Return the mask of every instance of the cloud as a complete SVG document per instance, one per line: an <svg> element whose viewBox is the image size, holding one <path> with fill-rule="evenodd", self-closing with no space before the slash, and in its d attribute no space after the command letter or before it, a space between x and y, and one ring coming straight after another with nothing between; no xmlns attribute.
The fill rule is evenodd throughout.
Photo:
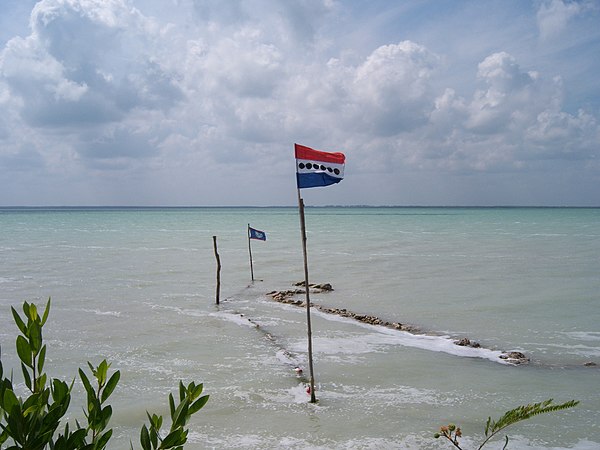
<svg viewBox="0 0 600 450"><path fill-rule="evenodd" d="M551 159L576 159L592 161L599 156L600 128L595 117L583 110L579 110L577 115L571 115L561 111L548 109L541 112L537 117L535 122L530 125L526 131L525 137L526 141L532 148L532 156Z"/></svg>
<svg viewBox="0 0 600 450"><path fill-rule="evenodd" d="M519 116L527 112L531 107L532 103L537 103L538 87L537 83L538 77L537 72L523 72L514 58L505 52L501 52L490 55L479 64L477 76L485 85L485 89L480 89L475 92L473 100L469 107L470 113L467 123L467 127L477 133L489 133L504 129L512 125L517 125L515 119L522 120Z"/></svg>
<svg viewBox="0 0 600 450"><path fill-rule="evenodd" d="M428 83L431 73L437 62L437 57L424 47L410 41L405 41L398 44L379 47L356 69L351 87L352 100L356 108L361 111L360 116L353 116L354 121L372 125L372 131L378 134L394 135L424 124L432 105L433 94Z"/></svg>
<svg viewBox="0 0 600 450"><path fill-rule="evenodd" d="M574 17L587 9L585 5L579 2L574 1L552 0L542 2L537 13L537 20L541 39L549 39L562 33L566 28L569 21Z"/></svg>
<svg viewBox="0 0 600 450"><path fill-rule="evenodd" d="M3 166L7 168L12 172L28 172L34 169L38 170L43 168L45 165L45 160L34 147L29 146L19 149L18 153L4 154L0 156L0 166Z"/></svg>
<svg viewBox="0 0 600 450"><path fill-rule="evenodd" d="M38 127L51 126L73 127L85 124L99 124L119 121L134 108L169 109L182 97L173 76L148 54L145 48L153 38L153 24L123 0L43 0L33 8L30 23L32 33L26 38L15 37L8 42L0 57L0 65L6 82L14 95L20 97L22 117L31 125Z"/></svg>
<svg viewBox="0 0 600 450"><path fill-rule="evenodd" d="M548 170L581 170L595 177L600 156L597 109L573 100L573 49L567 63L559 64L550 37L569 31L590 9L586 3L542 2L536 15L526 8L518 12L529 19L513 20L516 13L506 9L493 20L509 20L512 33L489 29L480 37L461 30L459 41L479 39L467 58L452 52L461 45L442 45L437 41L413 38L410 31L419 27L418 18L410 15L427 6L395 8L393 17L405 24L417 20L407 31L388 25L384 33L371 25L386 14L385 7L353 9L333 0L307 0L290 4L263 0L220 2L201 0L41 0L29 13L29 33L10 38L0 51L0 173L8 174L13 168L54 179L60 174L66 197L75 191L92 195L106 189L106 203L123 188L141 203L154 201L155 196L191 201L243 203L241 199L272 198L276 204L286 198L282 186L289 182L291 147L294 142L348 154L348 190L355 179L372 180L360 194L366 204L370 194L394 204L407 178L442 191L445 180L483 179L484 174L515 177ZM471 24L483 9L453 10L452 24L465 15ZM344 38L349 29L355 38L364 35L363 18L372 37L357 46ZM597 102L595 77L577 86ZM235 189L219 179L218 172L236 177ZM525 39L537 21L542 39ZM455 38L447 26L447 40ZM82 188L88 180L95 188ZM339 195L331 189L324 196ZM263 190L257 198L251 190Z"/></svg>
<svg viewBox="0 0 600 450"><path fill-rule="evenodd" d="M436 99L426 127L411 134L407 141L418 142L403 158L406 163L419 168L440 169L462 173L470 171L485 172L522 172L533 169L537 161L552 160L595 160L599 152L600 128L594 116L582 110L574 116L562 110L563 86L559 77L548 81L534 71L524 71L513 56L505 52L490 54L478 66L477 77L483 86L475 91L471 99L462 98L450 87Z"/></svg>

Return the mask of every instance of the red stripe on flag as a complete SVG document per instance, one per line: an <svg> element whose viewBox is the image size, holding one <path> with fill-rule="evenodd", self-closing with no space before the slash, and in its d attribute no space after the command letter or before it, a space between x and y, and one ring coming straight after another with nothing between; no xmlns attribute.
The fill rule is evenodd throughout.
<svg viewBox="0 0 600 450"><path fill-rule="evenodd" d="M338 164L344 164L345 160L345 154L338 152L333 153L329 152L325 152L313 149L299 144L295 144L295 158L298 159L326 162Z"/></svg>

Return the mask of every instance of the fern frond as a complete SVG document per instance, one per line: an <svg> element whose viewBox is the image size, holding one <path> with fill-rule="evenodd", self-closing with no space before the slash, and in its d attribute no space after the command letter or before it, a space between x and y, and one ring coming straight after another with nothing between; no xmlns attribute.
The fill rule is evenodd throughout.
<svg viewBox="0 0 600 450"><path fill-rule="evenodd" d="M493 421L489 422L491 427L486 433L486 437L490 433L495 433L508 426L520 421L525 420L540 414L562 410L576 406L580 402L573 400L560 404L553 404L553 399L550 399L543 402L533 404L523 405L507 412L496 422Z"/></svg>
<svg viewBox="0 0 600 450"><path fill-rule="evenodd" d="M480 449L496 434L507 427L518 422L525 420L537 415L552 412L558 411L573 407L580 403L579 401L571 400L561 404L553 404L553 398L539 403L523 405L506 412L498 421L493 421L489 416L485 429L485 434L486 438L479 448Z"/></svg>

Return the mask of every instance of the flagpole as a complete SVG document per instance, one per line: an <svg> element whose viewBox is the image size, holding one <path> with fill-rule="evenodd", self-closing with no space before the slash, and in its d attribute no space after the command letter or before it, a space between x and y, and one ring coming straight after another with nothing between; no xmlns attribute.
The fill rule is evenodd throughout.
<svg viewBox="0 0 600 450"><path fill-rule="evenodd" d="M250 261L251 277L253 283L254 281L253 268L253 264L251 248L250 229L250 224L248 224L247 234L248 238L249 257Z"/></svg>
<svg viewBox="0 0 600 450"><path fill-rule="evenodd" d="M216 260L217 265L216 284L216 304L219 305L220 295L220 278L221 266L220 257L218 253L217 244L217 236L213 236L213 242L214 252Z"/></svg>
<svg viewBox="0 0 600 450"><path fill-rule="evenodd" d="M307 326L308 348L308 355L310 378L310 387L311 403L316 403L316 398L314 384L313 356L312 355L312 334L311 327L310 304L309 286L308 267L307 248L306 241L307 243L304 209L304 203L300 194L300 190L298 187L298 196L299 212L301 225L302 243L303 249L305 286L306 298Z"/></svg>

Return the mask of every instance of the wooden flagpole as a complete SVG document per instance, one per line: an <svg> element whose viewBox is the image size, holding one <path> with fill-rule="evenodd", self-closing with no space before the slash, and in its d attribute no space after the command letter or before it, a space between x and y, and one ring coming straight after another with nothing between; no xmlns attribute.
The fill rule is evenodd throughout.
<svg viewBox="0 0 600 450"><path fill-rule="evenodd" d="M316 403L314 375L313 365L312 344L311 318L310 313L309 277L308 274L307 242L304 210L304 203L301 197L299 187L298 190L298 197L299 211L301 226L302 241L304 262L304 268L306 300L307 324L308 350L308 354L310 378L310 389L311 403Z"/></svg>
<svg viewBox="0 0 600 450"><path fill-rule="evenodd" d="M220 278L221 266L220 257L218 253L217 244L217 236L213 236L213 242L214 252L216 260L217 265L216 282L216 304L219 305L220 295Z"/></svg>
<svg viewBox="0 0 600 450"><path fill-rule="evenodd" d="M249 256L250 262L251 278L252 282L254 282L253 267L253 262L251 248L250 229L250 224L248 224L247 234L248 236L248 240Z"/></svg>

